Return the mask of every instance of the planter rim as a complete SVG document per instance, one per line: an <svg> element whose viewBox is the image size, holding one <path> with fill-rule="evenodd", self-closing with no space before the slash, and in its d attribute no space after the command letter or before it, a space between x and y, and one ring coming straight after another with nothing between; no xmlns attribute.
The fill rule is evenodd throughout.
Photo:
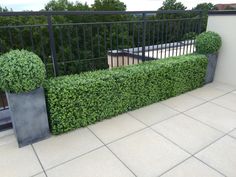
<svg viewBox="0 0 236 177"><path fill-rule="evenodd" d="M18 95L23 94L27 94L36 90L40 88L41 88L45 89L41 86L39 87L38 87L34 89L27 92L21 92L17 93L8 91L4 91L3 89L3 91L9 94L13 94Z"/></svg>

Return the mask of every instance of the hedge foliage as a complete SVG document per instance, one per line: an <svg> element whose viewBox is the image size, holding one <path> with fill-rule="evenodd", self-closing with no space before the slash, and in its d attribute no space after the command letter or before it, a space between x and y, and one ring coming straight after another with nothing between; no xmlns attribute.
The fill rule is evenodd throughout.
<svg viewBox="0 0 236 177"><path fill-rule="evenodd" d="M216 33L211 31L206 31L208 32L204 32L197 36L196 41L196 49L197 53L202 54L213 54L219 51L220 48L222 44L222 41L220 35Z"/></svg>
<svg viewBox="0 0 236 177"><path fill-rule="evenodd" d="M79 75L64 76L47 80L45 83L46 94L49 112L49 118L52 134L59 134L76 128L85 126L122 113L169 98L202 86L206 72L207 60L204 55L190 55L188 56L173 57L168 59L146 62L141 64L118 68L110 70L103 70L92 72L90 72Z"/></svg>
<svg viewBox="0 0 236 177"><path fill-rule="evenodd" d="M46 72L44 64L38 56L32 52L31 52L24 50L13 50L0 56L0 89L6 91L15 93L26 92L33 90L38 87L41 86L43 81L44 81Z"/></svg>

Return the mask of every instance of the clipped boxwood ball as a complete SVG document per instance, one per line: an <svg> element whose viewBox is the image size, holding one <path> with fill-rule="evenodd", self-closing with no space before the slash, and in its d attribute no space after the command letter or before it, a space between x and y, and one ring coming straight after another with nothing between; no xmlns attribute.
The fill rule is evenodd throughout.
<svg viewBox="0 0 236 177"><path fill-rule="evenodd" d="M213 54L219 51L220 47L221 47L222 43L221 37L217 33L210 31L206 31L208 32L204 32L197 36L196 41L196 49L197 53L202 54Z"/></svg>
<svg viewBox="0 0 236 177"><path fill-rule="evenodd" d="M45 66L41 59L35 54L31 52L24 50L13 50L0 56L0 89L9 92L13 93L28 92L33 90L41 86L43 81L44 81L46 74Z"/></svg>

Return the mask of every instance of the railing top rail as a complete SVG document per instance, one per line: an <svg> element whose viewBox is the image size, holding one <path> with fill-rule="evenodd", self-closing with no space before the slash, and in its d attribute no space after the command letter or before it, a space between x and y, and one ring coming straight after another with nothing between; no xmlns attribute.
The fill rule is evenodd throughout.
<svg viewBox="0 0 236 177"><path fill-rule="evenodd" d="M61 15L116 15L121 14L119 15L126 14L141 14L146 13L146 14L150 13L151 14L171 14L188 13L200 13L203 11L201 10L159 10L157 11L34 11L10 12L0 12L0 16L42 16Z"/></svg>

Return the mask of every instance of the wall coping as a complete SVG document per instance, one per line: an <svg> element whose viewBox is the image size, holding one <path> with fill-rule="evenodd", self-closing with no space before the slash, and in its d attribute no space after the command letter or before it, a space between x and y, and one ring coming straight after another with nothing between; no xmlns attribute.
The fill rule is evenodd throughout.
<svg viewBox="0 0 236 177"><path fill-rule="evenodd" d="M236 15L236 10L210 10L212 11L208 11L208 15L212 16L215 15Z"/></svg>

